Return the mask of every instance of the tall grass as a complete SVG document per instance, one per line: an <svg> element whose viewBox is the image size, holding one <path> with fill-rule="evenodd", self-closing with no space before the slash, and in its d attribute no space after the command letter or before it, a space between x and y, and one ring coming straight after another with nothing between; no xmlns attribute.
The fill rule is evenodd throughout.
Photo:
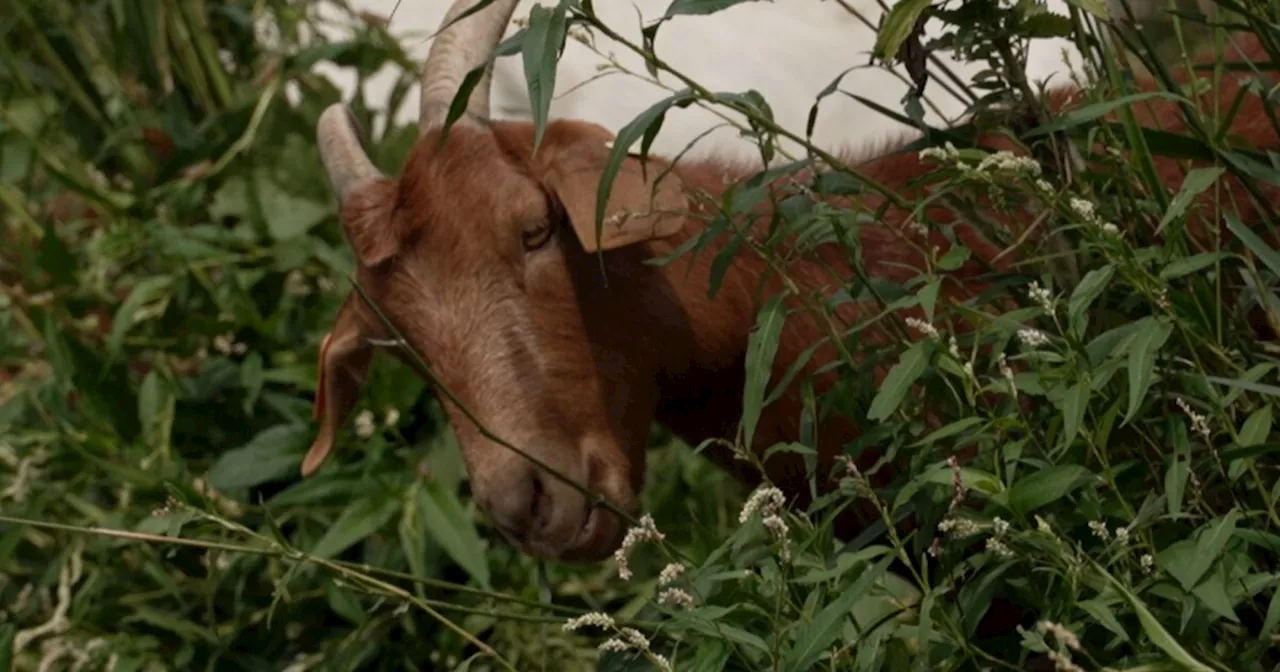
<svg viewBox="0 0 1280 672"><path fill-rule="evenodd" d="M625 579L614 561L590 568L539 564L500 544L469 498L464 467L433 393L406 367L379 360L337 466L300 483L297 468L310 437L317 345L344 295L352 265L313 142L316 116L339 92L311 69L326 60L369 74L387 64L412 65L379 21L349 15L350 37L334 44L315 40L315 8L297 0L157 0L153 2L15 0L0 11L0 203L4 203L0 335L0 669L468 669L895 670L902 669L1267 670L1280 665L1280 521L1274 425L1276 348L1255 338L1249 310L1276 324L1280 253L1247 234L1239 245L1199 252L1186 242L1187 196L1211 192L1224 173L1246 164L1258 185L1280 178L1273 166L1223 137L1231 110L1200 110L1170 76L1194 52L1231 39L1191 13L1140 31L1114 31L1096 3L1076 2L1070 17L1046 17L1033 4L972 0L939 15L954 27L933 45L907 37L923 2L896 4L876 48L885 56L945 46L991 62L991 73L973 83L984 124L1001 124L1039 150L1040 164L1000 164L964 142L966 128L915 146L936 159L931 191L948 208L985 196L1016 210L1035 197L1051 248L1031 251L988 301L957 307L938 299L936 271L903 288L866 280L846 288L850 297L965 316L980 327L953 337L947 322L897 326L895 342L878 349L858 343L859 325L838 336L851 354L835 395L813 400L812 413L847 413L871 428L867 438L906 466L891 487L874 490L857 470L806 512L781 509L768 486L750 494L657 427L644 506L654 524L629 551ZM1110 122L1086 115L1050 120L1019 72L1019 39L1073 35L1099 81L1083 95L1097 105L1131 94L1133 70L1152 72L1195 122L1187 137L1139 131L1125 105ZM809 241L835 240L852 213L812 207L800 193L776 225ZM779 131L756 97L716 95L692 82L664 105L693 102L737 110L763 143ZM834 512L868 500L889 520L915 515L910 534L880 524L852 541L832 538ZM1220 2L1217 20L1258 35L1276 60L1276 5ZM1215 161L1167 188L1150 171L1151 156L1188 153ZM394 173L417 131L391 124L372 142L374 161ZM1015 631L984 633L978 625L998 595L1025 607L1033 619ZM519 38L556 45L569 38L542 12ZM1102 156L1107 172L1072 169L1099 139L1131 159ZM860 360L893 364L886 386L861 385ZM1257 62L1253 95L1272 96L1272 65ZM663 109L659 105L619 133L638 139ZM609 32L574 2L572 25ZM413 71L375 107L396 108ZM933 262L943 271L965 260L960 247ZM735 246L736 254L782 255L764 244ZM864 190L852 169L826 183ZM707 235L733 235L728 209ZM725 4L676 1L672 7L706 12ZM367 129L376 114L361 100L354 106ZM769 362L750 361L747 376L759 380ZM908 99L898 114L911 120L920 102ZM1208 88L1222 69L1198 73Z"/></svg>

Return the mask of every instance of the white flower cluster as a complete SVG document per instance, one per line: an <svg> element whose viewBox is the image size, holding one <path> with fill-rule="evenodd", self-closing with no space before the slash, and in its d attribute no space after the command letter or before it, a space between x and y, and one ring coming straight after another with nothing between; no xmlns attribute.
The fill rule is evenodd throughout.
<svg viewBox="0 0 1280 672"><path fill-rule="evenodd" d="M607 614L599 612L591 612L569 620L563 624L562 629L567 632L571 632L583 627L590 626L604 628L612 628L615 623L611 616Z"/></svg>
<svg viewBox="0 0 1280 672"><path fill-rule="evenodd" d="M1014 557L1014 553L1005 542L1004 537L1009 531L1009 522L999 516L991 519L991 529L992 535L987 540L987 550L1003 558L1009 558Z"/></svg>
<svg viewBox="0 0 1280 672"><path fill-rule="evenodd" d="M1187 415L1191 422L1192 430L1202 435L1206 440L1210 437L1211 431L1208 421L1207 416L1196 412L1184 398L1177 398L1176 403L1183 412Z"/></svg>
<svg viewBox="0 0 1280 672"><path fill-rule="evenodd" d="M214 349L225 356L246 354L248 347L246 343L236 341L234 333L228 332L214 337L213 342Z"/></svg>
<svg viewBox="0 0 1280 672"><path fill-rule="evenodd" d="M1038 621L1035 628L1043 636L1050 635L1058 642L1071 650L1082 652L1082 646L1077 636L1064 626L1058 623L1046 621ZM1059 651L1052 650L1046 655L1053 661L1056 671L1061 672L1084 672L1082 668L1075 664L1070 658Z"/></svg>
<svg viewBox="0 0 1280 672"><path fill-rule="evenodd" d="M780 555L783 562L789 562L790 558L789 539L789 528L783 519L776 514L767 516L762 521L766 528L770 531L773 536L781 545Z"/></svg>
<svg viewBox="0 0 1280 672"><path fill-rule="evenodd" d="M655 523L650 514L644 514L639 521L639 525L629 529L621 545L615 552L614 557L617 564L619 577L628 581L632 575L628 563L628 557L632 547L639 543L650 541L658 542L663 540L666 536L657 530Z"/></svg>
<svg viewBox="0 0 1280 672"><path fill-rule="evenodd" d="M1010 388L1010 393L1016 396L1017 392L1017 388L1015 382L1014 373L1009 364L1005 354L1002 352L998 354L998 365L1001 373Z"/></svg>
<svg viewBox="0 0 1280 672"><path fill-rule="evenodd" d="M923 161L928 159L941 164L954 163L968 174L1017 173L1033 178L1038 178L1042 172L1040 164L1029 156L1018 156L1007 150L1000 150L985 157L976 166L961 163L959 152L951 142L947 142L941 147L931 147L923 149L918 153L918 158Z"/></svg>
<svg viewBox="0 0 1280 672"><path fill-rule="evenodd" d="M1087 222L1099 228L1107 235L1115 237L1120 235L1120 229L1113 223L1109 222L1105 222L1097 216L1095 207L1093 203L1078 197L1072 197L1068 202L1071 209L1078 215Z"/></svg>
<svg viewBox="0 0 1280 672"><path fill-rule="evenodd" d="M355 432L358 437L364 439L370 438L375 432L377 428L376 426L373 411L366 409L360 412L356 417L354 423ZM383 426L387 428L394 426L398 423L400 416L399 411L392 407L388 407L385 411Z"/></svg>
<svg viewBox="0 0 1280 672"><path fill-rule="evenodd" d="M619 636L614 637L600 644L597 648L602 651L626 651L633 648L643 651L648 649L650 644L648 639L640 632L632 628L624 627L619 630Z"/></svg>
<svg viewBox="0 0 1280 672"><path fill-rule="evenodd" d="M668 587L658 595L658 604L674 604L690 608L694 607L694 600L691 594L683 589ZM681 563L668 563L660 573L658 581L660 587L664 587L676 581L685 569Z"/></svg>
<svg viewBox="0 0 1280 672"><path fill-rule="evenodd" d="M962 367L968 377L972 379L975 375L972 362L965 359L961 354L958 347L958 342L953 334L949 338L948 352L958 361L962 362Z"/></svg>
<svg viewBox="0 0 1280 672"><path fill-rule="evenodd" d="M1073 650L1079 651L1083 650L1080 642L1077 636L1071 631L1061 624L1054 622L1041 620L1036 623L1036 629L1040 634L1053 636L1055 640L1064 644L1069 648Z"/></svg>
<svg viewBox="0 0 1280 672"><path fill-rule="evenodd" d="M605 651L623 652L633 650L646 654L658 669L670 672L672 668L669 661L662 655L652 652L648 638L633 628L625 627L620 629L618 635L603 642L598 646L598 650Z"/></svg>
<svg viewBox="0 0 1280 672"><path fill-rule="evenodd" d="M1049 337L1043 332L1034 328L1024 328L1017 331L1017 336L1022 343L1032 348L1040 347L1049 344Z"/></svg>
<svg viewBox="0 0 1280 672"><path fill-rule="evenodd" d="M949 535L953 538L958 539L973 535L981 531L981 527L972 520L965 518L953 518L942 520L938 525L938 530Z"/></svg>
<svg viewBox="0 0 1280 672"><path fill-rule="evenodd" d="M296 269L289 272L286 278L284 289L286 295L301 297L309 295L314 292L306 276L301 270Z"/></svg>
<svg viewBox="0 0 1280 672"><path fill-rule="evenodd" d="M665 586L674 582L683 572L685 568L681 563L670 563L664 567L659 576L659 586Z"/></svg>
<svg viewBox="0 0 1280 672"><path fill-rule="evenodd" d="M365 409L358 414L354 422L355 432L361 439L366 439L372 436L375 430L373 415L371 410Z"/></svg>
<svg viewBox="0 0 1280 672"><path fill-rule="evenodd" d="M1000 150L984 158L978 165L975 170L979 172L992 172L1001 171L1021 173L1033 178L1039 177L1042 170L1040 164L1031 157L1018 156L1006 150Z"/></svg>
<svg viewBox="0 0 1280 672"><path fill-rule="evenodd" d="M850 490L852 495L856 498L874 499L875 494L871 486L854 461L847 455L838 455L835 459L841 466L844 472L839 482L841 488Z"/></svg>
<svg viewBox="0 0 1280 672"><path fill-rule="evenodd" d="M903 321L911 328L928 337L936 339L940 339L940 335L937 329L929 322L913 317L908 317Z"/></svg>
<svg viewBox="0 0 1280 672"><path fill-rule="evenodd" d="M919 152L918 157L921 160L929 159L941 163L945 163L958 160L959 156L958 151L951 142L947 141L942 148L936 147L931 147L923 149Z"/></svg>
<svg viewBox="0 0 1280 672"><path fill-rule="evenodd" d="M1008 558L1014 555L1011 549L1000 539L996 537L991 537L986 540L985 546L987 550L1000 557Z"/></svg>
<svg viewBox="0 0 1280 672"><path fill-rule="evenodd" d="M690 609L694 607L694 598L686 591L679 588L664 589L658 598L658 604L675 604Z"/></svg>
<svg viewBox="0 0 1280 672"><path fill-rule="evenodd" d="M742 509L739 516L739 524L745 524L757 511L763 516L775 515L785 503L785 497L781 490L772 486L761 486L749 496Z"/></svg>
<svg viewBox="0 0 1280 672"><path fill-rule="evenodd" d="M1027 292L1028 298L1045 310L1045 312L1051 314L1055 312L1055 301L1052 292L1046 288L1041 286L1038 281L1032 281L1029 286Z"/></svg>
<svg viewBox="0 0 1280 672"><path fill-rule="evenodd" d="M739 523L744 525L754 514L758 513L762 516L764 525L781 545L781 559L785 562L790 561L789 541L788 537L789 529L785 521L777 514L785 502L784 494L778 488L771 486L762 486L752 493L740 512Z"/></svg>

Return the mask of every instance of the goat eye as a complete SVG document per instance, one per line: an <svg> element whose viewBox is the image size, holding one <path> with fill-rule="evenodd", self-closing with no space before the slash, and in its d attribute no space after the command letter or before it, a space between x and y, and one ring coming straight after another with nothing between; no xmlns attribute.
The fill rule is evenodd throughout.
<svg viewBox="0 0 1280 672"><path fill-rule="evenodd" d="M532 251L542 247L550 240L553 229L551 222L545 219L539 219L539 220L528 223L522 231L522 241L526 251Z"/></svg>

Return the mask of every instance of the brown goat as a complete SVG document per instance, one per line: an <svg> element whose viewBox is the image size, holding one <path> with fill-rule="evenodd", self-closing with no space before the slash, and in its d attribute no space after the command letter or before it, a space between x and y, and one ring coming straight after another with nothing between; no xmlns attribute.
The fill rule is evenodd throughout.
<svg viewBox="0 0 1280 672"><path fill-rule="evenodd" d="M440 143L440 129L457 86L468 71L491 60L516 1L500 0L438 34L424 67L419 138L398 180L385 177L368 161L348 112L339 104L324 111L317 139L341 208L341 221L358 259L357 281L451 392L490 430L621 508L633 512L641 486L648 429L655 418L692 445L712 437L733 438L741 410L745 355L766 264L751 253L738 254L714 300L709 299L710 261L727 240L662 267L644 262L671 252L704 228L710 209L695 194L721 195L729 183L751 176L758 168L705 161L681 162L660 181L655 203L650 202L653 181L670 163L629 157L614 183L601 242L608 283L602 282L594 230L596 192L613 135L595 124L569 120L551 121L535 154L532 124L489 121L487 77L473 91L467 112ZM626 528L619 518L514 452L487 439L453 404L445 403L479 505L511 541L533 556L570 561L598 561L617 549ZM359 394L377 340L389 337L375 313L353 292L321 347L316 413L322 427L301 468L306 476L321 467ZM901 285L926 267L904 209L888 207L880 225L858 231L869 274ZM951 273L943 292L952 301L983 291L978 279L1001 251L941 207L929 214L935 221L952 222L975 258ZM753 443L756 450L799 437L800 385L794 386L763 411ZM928 169L911 152L852 162L872 178L914 199L907 183ZM783 330L774 365L774 381L824 332L808 312L794 312ZM1257 148L1280 149L1257 96L1247 96L1236 119L1235 134ZM828 469L842 447L859 434L852 422L838 419L825 422L818 435L819 469ZM769 477L803 501L805 477L800 457L784 452L768 463ZM818 262L797 260L786 270L801 287L830 290L830 275ZM1184 125L1174 105L1158 101L1138 110L1145 123L1176 133ZM796 379L811 376L819 395L835 382L835 373L817 371L835 355L821 349ZM873 307L845 302L838 317L852 325L874 312ZM1157 158L1160 176L1174 189L1181 181L1181 164ZM817 250L825 263L850 274L842 250ZM1229 104L1240 86L1234 74L1212 95ZM1067 110L1073 90L1059 89L1050 94L1051 110ZM458 0L443 19L445 26L476 0ZM1266 58L1254 39L1245 36L1245 58ZM729 469L741 471L727 453L712 456ZM950 243L934 231L927 242L946 250ZM1224 176L1223 188L1242 195L1239 182ZM864 203L874 211L882 199L868 195ZM626 212L648 214L612 223ZM998 137L984 144L1008 149ZM780 290L776 279L765 283L766 290Z"/></svg>

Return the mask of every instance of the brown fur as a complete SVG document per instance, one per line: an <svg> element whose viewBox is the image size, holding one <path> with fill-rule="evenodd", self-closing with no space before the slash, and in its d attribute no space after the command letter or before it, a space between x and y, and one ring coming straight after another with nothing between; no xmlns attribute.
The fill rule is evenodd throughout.
<svg viewBox="0 0 1280 672"><path fill-rule="evenodd" d="M602 166L608 132L584 121L556 120L549 124L535 156L531 124L510 122L454 127L443 146L434 132L419 140L399 179L371 183L346 201L343 222L360 262L359 281L448 389L495 433L627 510L634 510L642 480L647 429L655 418L691 444L713 437L732 438L740 416L746 346L761 298L782 288L775 277L764 282L766 264L750 251L740 251L714 301L707 297L711 261L729 239L721 237L695 257L685 256L661 268L643 262L667 254L701 230L709 211L696 194L717 195L755 170L708 161L685 161L671 172L686 192L692 212L675 235L603 244L607 278L574 232L585 212L593 214L599 169L568 171L565 166ZM506 448L489 441L451 404L445 404L460 444L477 501L521 548L540 557L585 561L602 559L617 547L625 530L620 521L603 511L587 516L587 499ZM369 361L367 339L387 337L358 295L351 296L323 350L317 416L329 415L304 472L318 468L354 401ZM924 270L923 246L950 244L936 231L924 242L906 228L908 212L889 206L879 226L859 229L868 273L901 284ZM939 205L928 212L934 222L955 223L959 237L975 254L944 283L944 302L960 301L985 289L979 278L1001 250ZM764 411L756 431L755 450L798 438L801 401L798 383ZM902 193L909 202L921 195L907 184L926 170L914 153L897 153L861 162L864 174ZM773 382L816 340L825 336L824 327L807 312L796 311L787 320L775 361ZM629 159L608 212L640 202L665 162ZM1233 130L1246 147L1279 148L1257 97L1247 97ZM860 431L848 420L834 419L821 426L818 443L820 474ZM803 466L796 455L781 454L769 463L770 478L803 503L807 498ZM836 281L818 262L797 259L786 271L801 288L830 293ZM1176 106L1158 100L1137 109L1144 122L1175 133L1183 128ZM829 346L819 351L796 381L812 376L819 395L835 382L836 373L814 373L836 355ZM1236 178L1224 176L1220 188L1234 195L1246 222L1256 216ZM1180 184L1185 166L1172 160L1157 159L1158 174L1172 190ZM547 246L526 252L522 243L529 231L559 223ZM837 317L853 326L875 314L875 306L844 304ZM843 250L819 249L819 258L848 278ZM1235 75L1213 94L1224 109L1238 89ZM1052 92L1048 105L1059 114L1070 105L1071 89ZM751 477L723 451L711 450L712 457L745 478ZM1266 60L1253 37L1241 37L1247 59ZM878 329L867 330L863 344L886 338ZM987 146L1013 149L1009 142L992 136ZM658 206L673 206L670 192L661 192ZM868 195L864 204L874 211L882 199ZM865 469L878 456L869 454L859 461ZM995 264L1008 269L1016 253ZM1212 217L1201 212L1200 231ZM1024 222L1002 220L1012 230Z"/></svg>

